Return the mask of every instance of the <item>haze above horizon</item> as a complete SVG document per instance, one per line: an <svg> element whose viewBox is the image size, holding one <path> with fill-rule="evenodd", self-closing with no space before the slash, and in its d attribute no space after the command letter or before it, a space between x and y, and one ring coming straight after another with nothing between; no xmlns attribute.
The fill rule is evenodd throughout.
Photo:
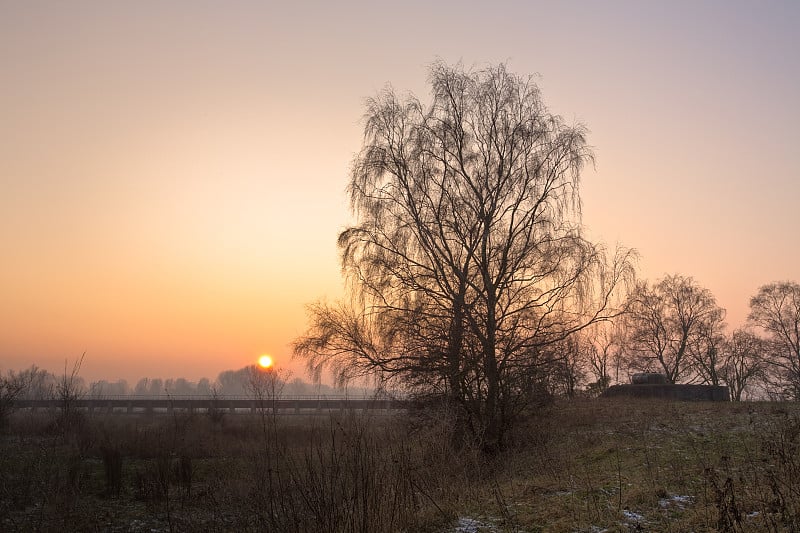
<svg viewBox="0 0 800 533"><path fill-rule="evenodd" d="M792 2L552 3L411 3L401 5L361 2L321 3L315 6L232 3L109 4L3 3L0 7L0 370L38 365L55 373L86 352L82 374L87 380L150 377L197 379L255 363L261 354L272 354L276 364L305 378L301 365L290 360L290 342L306 328L305 305L320 298L335 299L343 293L335 236L351 220L345 192L350 162L361 145L363 102L387 84L427 101L426 68L436 58L478 67L503 61L519 74L536 74L545 101L552 111L588 126L597 161L582 177L583 221L593 238L638 249L640 277L654 279L671 272L689 275L713 292L733 328L745 323L749 299L761 285L778 280L800 280L798 228L800 117L800 5Z"/></svg>

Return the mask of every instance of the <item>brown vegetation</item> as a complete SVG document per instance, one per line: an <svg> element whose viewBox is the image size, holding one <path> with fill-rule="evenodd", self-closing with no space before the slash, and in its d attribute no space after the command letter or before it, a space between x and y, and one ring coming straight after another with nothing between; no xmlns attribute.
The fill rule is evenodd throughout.
<svg viewBox="0 0 800 533"><path fill-rule="evenodd" d="M83 416L83 424L55 425L56 414L15 412L8 431L0 440L0 526L3 530L208 531L455 531L459 523L466 529L492 531L793 531L800 527L800 408L793 404L759 403L674 403L659 401L582 400L558 403L522 423L510 436L507 450L489 458L466 441L455 451L451 445L453 425L446 413L431 413L441 422L434 427L417 417L382 416L352 412L307 416L274 415L267 409L256 415L213 417L202 414L165 416L115 415Z"/></svg>

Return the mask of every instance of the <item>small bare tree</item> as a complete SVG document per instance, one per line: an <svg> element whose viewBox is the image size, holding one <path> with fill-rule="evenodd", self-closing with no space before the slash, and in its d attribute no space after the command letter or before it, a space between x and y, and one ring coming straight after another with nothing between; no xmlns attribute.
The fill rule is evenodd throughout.
<svg viewBox="0 0 800 533"><path fill-rule="evenodd" d="M14 402L28 391L30 385L33 372L24 371L17 373L12 370L8 371L0 375L0 430L4 430L8 423L8 419L14 407ZM31 369L35 370L36 366Z"/></svg>
<svg viewBox="0 0 800 533"><path fill-rule="evenodd" d="M18 374L20 378L27 382L27 386L23 397L30 399L52 399L54 396L55 385L57 381L56 377L52 374L34 365Z"/></svg>
<svg viewBox="0 0 800 533"><path fill-rule="evenodd" d="M756 380L764 378L765 366L765 355L769 348L768 344L765 340L751 332L744 329L738 329L726 338L721 348L723 364L719 370L720 379L729 387L731 399L735 401L741 401L748 387Z"/></svg>
<svg viewBox="0 0 800 533"><path fill-rule="evenodd" d="M548 346L542 350L542 362L540 366L540 371L545 373L545 377L550 386L550 393L554 395L573 398L577 395L585 381L586 373L586 362L588 343L577 333L559 342Z"/></svg>
<svg viewBox="0 0 800 533"><path fill-rule="evenodd" d="M614 381L619 381L620 366L622 366L625 343L625 332L622 326L624 322L620 319L612 321L606 321L594 324L581 333L583 340L583 349L587 370L596 381L588 383L588 391L597 394L604 392Z"/></svg>
<svg viewBox="0 0 800 533"><path fill-rule="evenodd" d="M59 404L60 412L58 422L61 430L66 432L72 429L84 421L78 410L77 402L84 396L86 391L84 382L79 373L85 356L85 352L74 363L71 371L68 371L67 361L65 359L64 374L58 378L54 390L55 398Z"/></svg>
<svg viewBox="0 0 800 533"><path fill-rule="evenodd" d="M272 367L268 368L262 368L256 365L246 366L247 380L246 386L248 394L252 395L262 408L267 407L273 408L275 401L279 400L286 382L282 373Z"/></svg>
<svg viewBox="0 0 800 533"><path fill-rule="evenodd" d="M724 310L718 308L709 313L704 320L700 321L695 333L690 340L687 348L695 371L701 382L708 385L719 386L721 382L721 371L725 363L724 346L726 339L724 331L726 325L724 321Z"/></svg>
<svg viewBox="0 0 800 533"><path fill-rule="evenodd" d="M636 356L632 361L633 367L642 370L663 372L671 383L692 379L704 372L716 376L717 369L716 356L712 349L719 339L714 335L724 327L724 310L717 306L715 298L710 291L700 286L690 277L670 274L652 285L641 283L631 296L628 315L629 343ZM696 363L701 359L706 370L701 371ZM715 362L706 361L710 357L715 357Z"/></svg>
<svg viewBox="0 0 800 533"><path fill-rule="evenodd" d="M765 331L769 345L768 360L770 367L769 372L777 381L777 385L783 388L784 394L796 400L800 400L800 283L787 281L764 285L750 301L749 322Z"/></svg>

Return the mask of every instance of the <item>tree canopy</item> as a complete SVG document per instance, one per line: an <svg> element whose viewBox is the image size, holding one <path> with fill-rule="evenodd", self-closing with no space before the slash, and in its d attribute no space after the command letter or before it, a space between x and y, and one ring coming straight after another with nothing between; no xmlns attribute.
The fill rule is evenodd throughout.
<svg viewBox="0 0 800 533"><path fill-rule="evenodd" d="M767 357L773 368L773 381L784 389L786 395L796 400L800 398L800 283L786 281L768 284L761 287L756 295L751 298L749 320L766 333L769 347Z"/></svg>
<svg viewBox="0 0 800 533"><path fill-rule="evenodd" d="M678 383L682 380L699 375L705 382L715 385L719 385L719 347L722 342L721 332L724 327L725 311L718 306L712 293L698 284L691 276L669 275L653 284L641 283L631 295L628 309L627 326L631 350L638 357L632 362L642 370L663 372L671 383Z"/></svg>
<svg viewBox="0 0 800 533"><path fill-rule="evenodd" d="M504 431L535 396L546 349L591 324L617 316L617 291L632 274L630 251L618 248L609 261L605 248L584 238L580 222L579 180L582 167L593 160L584 125L570 125L548 111L533 80L510 73L503 64L478 70L436 63L430 69L431 102L427 106L413 96L401 98L389 88L367 102L363 146L354 161L348 191L357 223L338 235L342 261L353 299L348 303L312 305L310 329L294 346L315 373L331 367L341 379L377 372L382 378L397 381L410 392L446 398L459 411L463 425L487 447L500 446Z"/></svg>

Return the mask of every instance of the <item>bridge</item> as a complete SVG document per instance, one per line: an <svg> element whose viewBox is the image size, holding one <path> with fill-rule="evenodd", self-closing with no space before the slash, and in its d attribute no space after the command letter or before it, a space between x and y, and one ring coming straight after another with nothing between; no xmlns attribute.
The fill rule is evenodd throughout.
<svg viewBox="0 0 800 533"><path fill-rule="evenodd" d="M187 413L218 411L233 413L260 412L267 411L275 413L294 414L305 414L321 411L375 410L387 411L409 409L410 400L385 397L376 398L336 396L290 396L255 398L251 396L145 396L104 396L102 397L83 397L69 400L69 407L89 412L124 413L145 413L182 411ZM48 399L16 399L13 404L16 409L42 410L56 410L65 407L65 400L54 398Z"/></svg>

